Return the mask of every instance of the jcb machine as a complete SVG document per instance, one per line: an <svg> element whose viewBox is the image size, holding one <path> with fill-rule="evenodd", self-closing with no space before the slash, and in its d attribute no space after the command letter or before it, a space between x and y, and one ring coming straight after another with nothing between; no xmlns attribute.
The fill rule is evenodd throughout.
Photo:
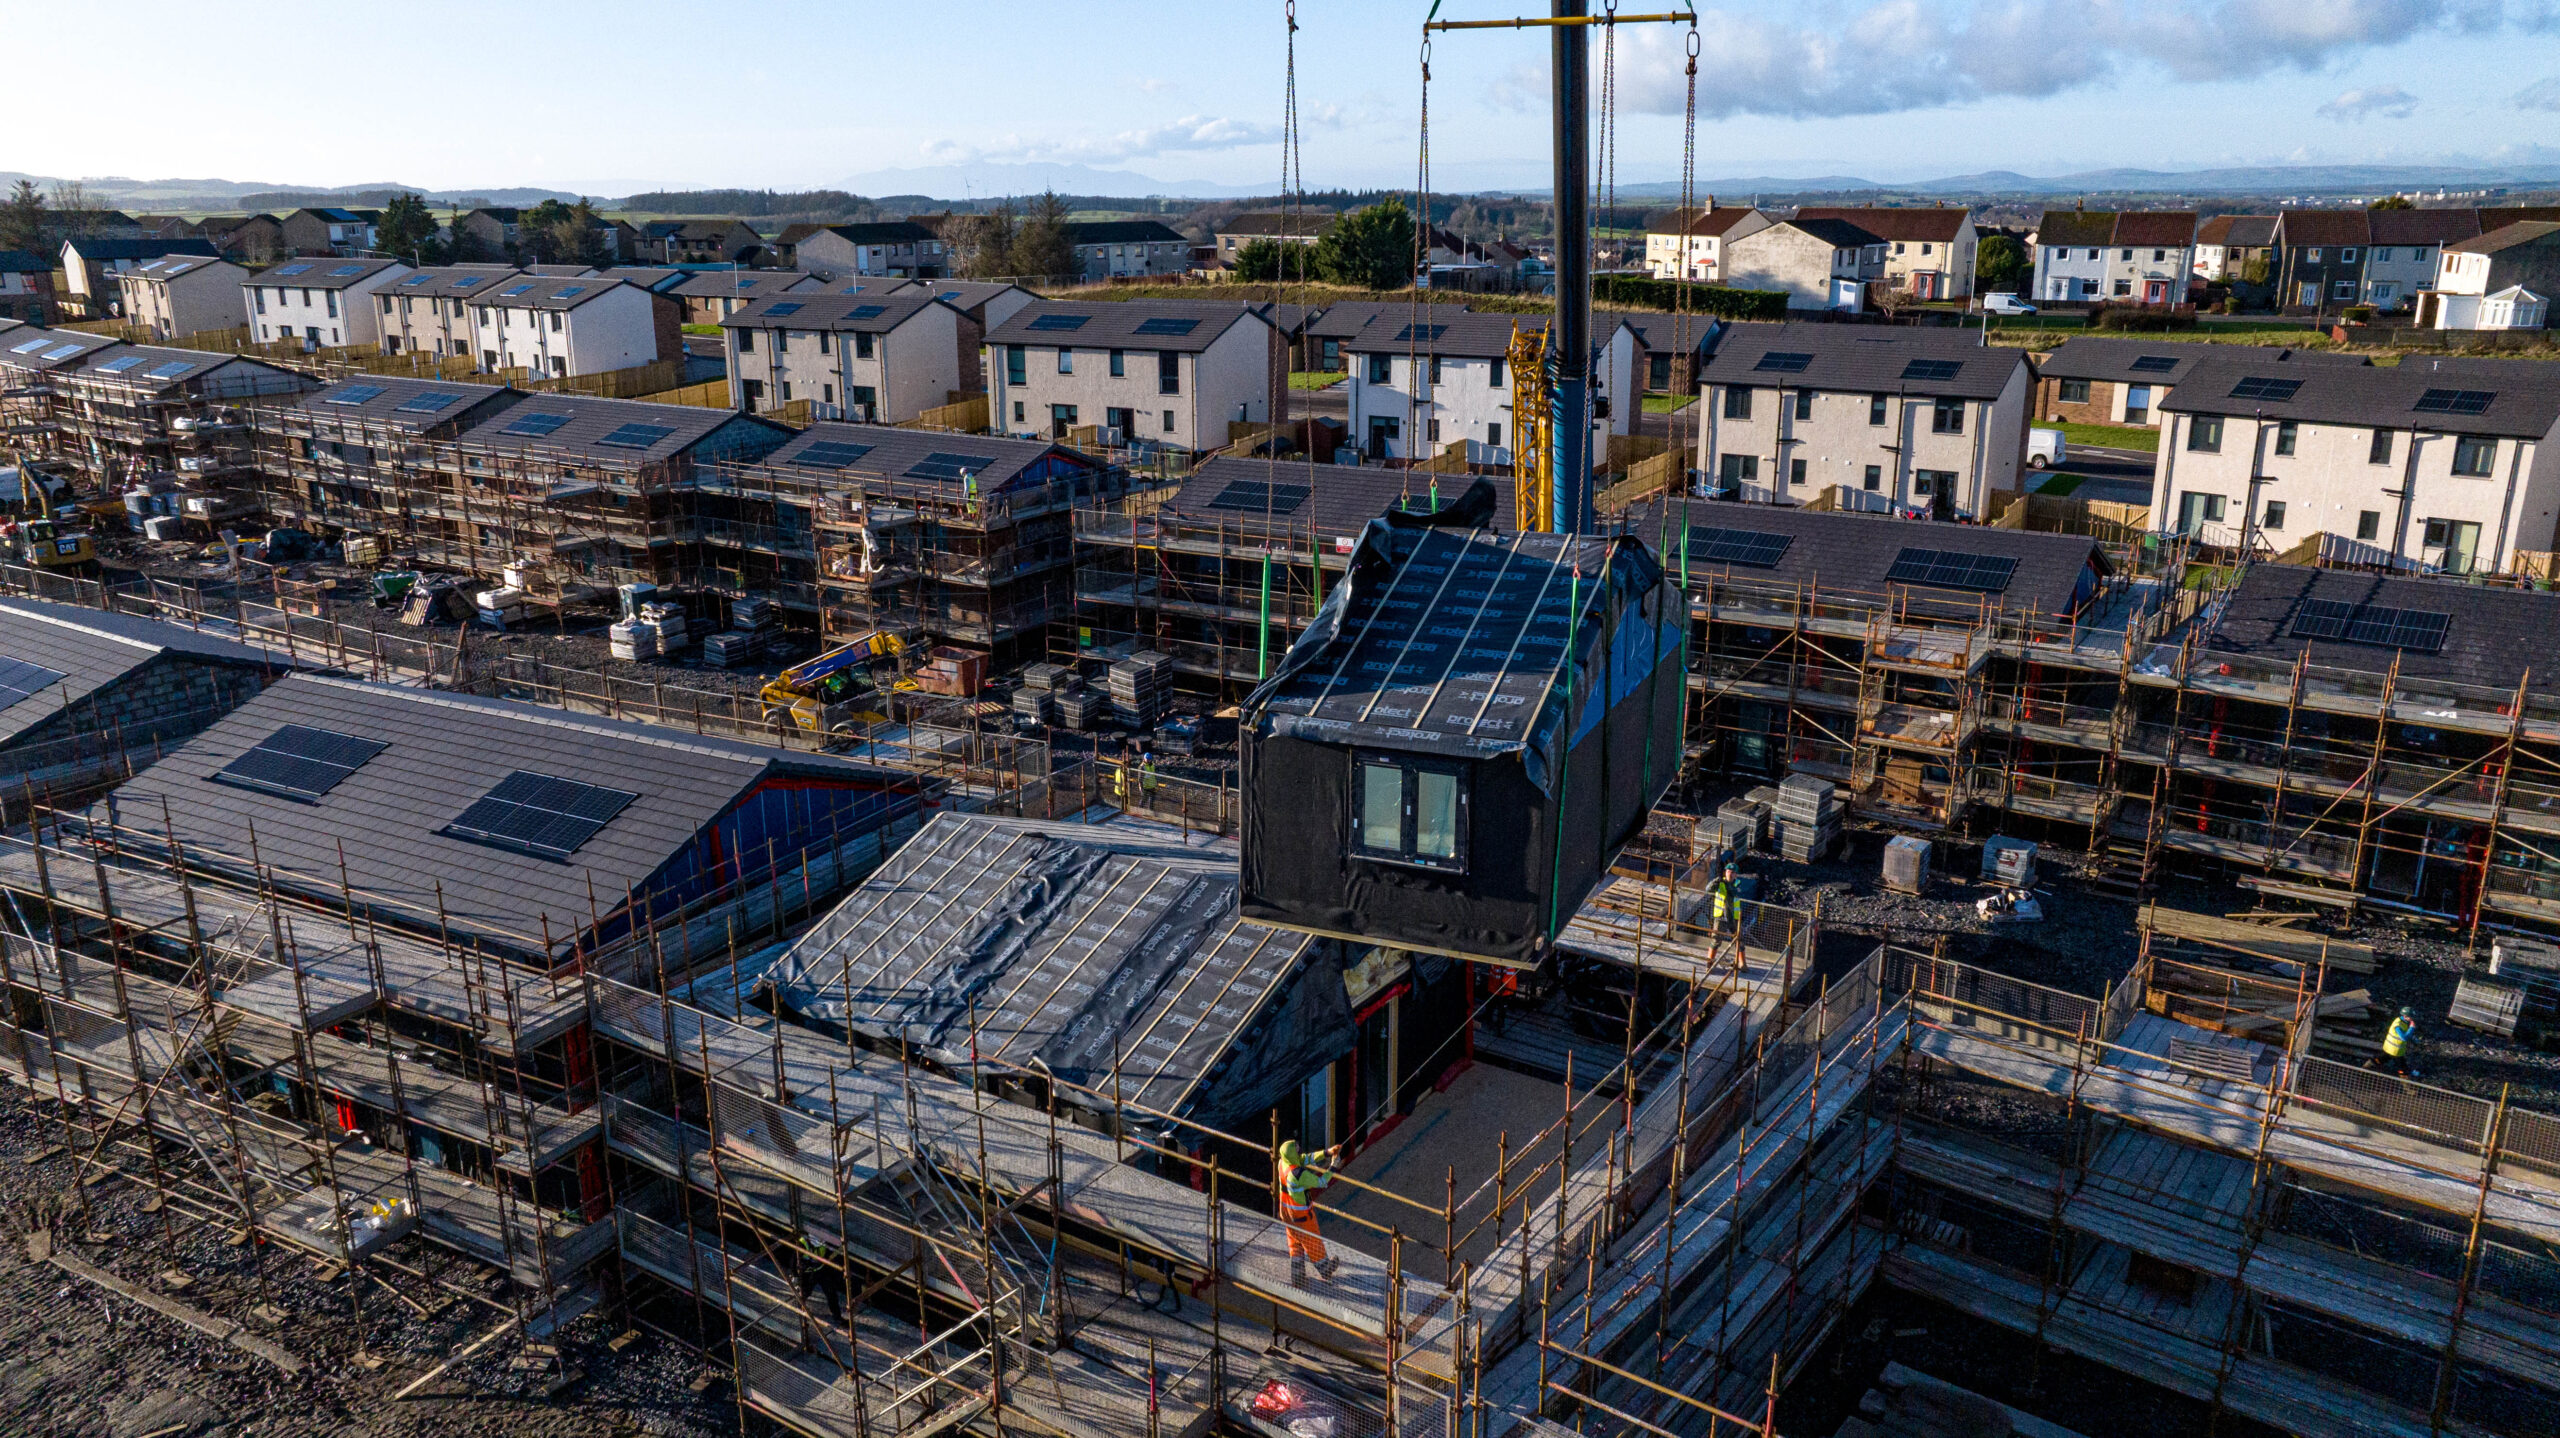
<svg viewBox="0 0 2560 1438"><path fill-rule="evenodd" d="M903 637L885 630L871 630L849 642L783 671L760 690L766 723L779 726L786 718L807 733L826 735L848 734L854 725L884 720L878 673L884 666L892 668L907 647Z"/></svg>

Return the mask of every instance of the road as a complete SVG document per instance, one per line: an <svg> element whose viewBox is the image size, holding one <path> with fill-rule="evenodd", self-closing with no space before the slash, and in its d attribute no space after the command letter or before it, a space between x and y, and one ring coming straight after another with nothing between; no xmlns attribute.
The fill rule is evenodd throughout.
<svg viewBox="0 0 2560 1438"><path fill-rule="evenodd" d="M2081 475L2084 481L2074 492L2074 497L2111 502L2135 504L2149 504L2156 457L2149 451L2092 446L2072 445L2059 472Z"/></svg>

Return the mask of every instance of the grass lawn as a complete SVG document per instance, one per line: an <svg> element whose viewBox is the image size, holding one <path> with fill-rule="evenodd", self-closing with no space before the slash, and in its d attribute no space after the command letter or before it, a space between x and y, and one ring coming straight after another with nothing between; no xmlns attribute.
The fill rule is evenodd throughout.
<svg viewBox="0 0 2560 1438"><path fill-rule="evenodd" d="M723 332L718 324L686 324L681 327L683 334L694 336L717 338L722 336Z"/></svg>
<svg viewBox="0 0 2560 1438"><path fill-rule="evenodd" d="M1648 394L1642 397L1643 412L1664 414L1677 412L1695 402L1695 395L1665 393L1661 394Z"/></svg>
<svg viewBox="0 0 2560 1438"><path fill-rule="evenodd" d="M2075 492L2084 482L2086 476L2065 472L2052 474L2034 487L2033 492L2053 496L2067 496Z"/></svg>
<svg viewBox="0 0 2560 1438"><path fill-rule="evenodd" d="M2158 429L2147 426L2122 426L2079 423L2064 423L2059 426L2064 432L2067 444L2071 446L2094 446L2156 453L2160 438Z"/></svg>
<svg viewBox="0 0 2560 1438"><path fill-rule="evenodd" d="M1290 389L1311 391L1325 389L1342 382L1348 377L1346 372L1292 372L1289 379Z"/></svg>

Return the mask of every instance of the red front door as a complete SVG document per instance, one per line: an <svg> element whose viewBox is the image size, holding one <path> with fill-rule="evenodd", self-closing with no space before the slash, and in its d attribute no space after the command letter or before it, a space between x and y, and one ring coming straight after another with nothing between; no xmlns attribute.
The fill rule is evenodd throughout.
<svg viewBox="0 0 2560 1438"><path fill-rule="evenodd" d="M2145 302L2149 304L2161 304L2167 301L2167 282L2158 280L2146 281L2145 290Z"/></svg>

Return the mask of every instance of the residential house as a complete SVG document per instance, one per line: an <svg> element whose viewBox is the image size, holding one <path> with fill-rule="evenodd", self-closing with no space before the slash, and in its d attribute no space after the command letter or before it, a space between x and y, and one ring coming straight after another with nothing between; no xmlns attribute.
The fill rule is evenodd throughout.
<svg viewBox="0 0 2560 1438"><path fill-rule="evenodd" d="M680 286L700 273L696 270L676 267L633 265L618 265L611 268L609 276L637 285L656 293L671 294Z"/></svg>
<svg viewBox="0 0 2560 1438"><path fill-rule="evenodd" d="M2220 283L2244 280L2251 262L2266 260L2272 269L2278 216L2271 215L2217 215L2199 222L2196 235L2193 271L2199 279Z"/></svg>
<svg viewBox="0 0 2560 1438"><path fill-rule="evenodd" d="M1836 486L1842 508L1929 512L1939 518L1992 516L1999 501L2020 491L2034 379L2024 352L1983 346L1977 337L1957 328L1849 326L1801 322L1728 324L1703 369L1695 469L1716 492L1748 502L1801 505Z"/></svg>
<svg viewBox="0 0 2560 1438"><path fill-rule="evenodd" d="M0 251L0 317L39 326L50 325L54 319L54 264L50 257L23 251Z"/></svg>
<svg viewBox="0 0 2560 1438"><path fill-rule="evenodd" d="M2040 303L2098 302L2106 293L2109 264L2107 254L2114 237L2115 213L2047 210L2030 238L2033 273L2032 299Z"/></svg>
<svg viewBox="0 0 2560 1438"><path fill-rule="evenodd" d="M1420 296L1407 300L1383 301L1347 301L1328 306L1306 324L1303 343L1306 353L1298 362L1304 368L1326 373L1343 373L1348 362L1344 348L1374 320L1384 314L1412 314L1419 310ZM1434 313L1468 313L1464 304L1433 304Z"/></svg>
<svg viewBox="0 0 2560 1438"><path fill-rule="evenodd" d="M1463 442L1469 463L1506 467L1514 462L1515 429L1508 355L1516 332L1548 329L1549 317L1430 309L1417 314L1409 306L1388 306L1343 347L1350 369L1346 400L1351 437L1369 462L1430 459ZM1632 433L1636 410L1636 335L1614 316L1594 314L1592 332L1601 352L1595 373L1594 460L1606 454L1606 435Z"/></svg>
<svg viewBox="0 0 2560 1438"><path fill-rule="evenodd" d="M48 225L58 233L95 239L140 241L151 238L136 217L117 209L70 209L49 208Z"/></svg>
<svg viewBox="0 0 2560 1438"><path fill-rule="evenodd" d="M563 280L523 274L475 292L469 303L473 350L483 371L523 368L554 378L632 368L683 355L679 304L675 299L608 276Z"/></svg>
<svg viewBox="0 0 2560 1438"><path fill-rule="evenodd" d="M471 242L490 255L514 255L521 243L523 211L514 207L480 207L467 212L452 226L456 243Z"/></svg>
<svg viewBox="0 0 2560 1438"><path fill-rule="evenodd" d="M151 241L83 235L66 240L60 250L60 267L65 279L57 302L80 319L105 318L121 297L115 276L140 263L170 255L197 255L208 258L217 257L214 245L204 240Z"/></svg>
<svg viewBox="0 0 2560 1438"><path fill-rule="evenodd" d="M2383 311L2414 309L2421 295L2435 287L2439 259L2446 245L2477 238L2481 234L2479 210L2463 208L2379 210L2369 212L2370 246L2363 283L2363 302Z"/></svg>
<svg viewBox="0 0 2560 1438"><path fill-rule="evenodd" d="M2308 365L2279 361L2275 350L2216 346L2170 397L2156 463L2151 511L2162 528L2235 547L2250 530L2279 551L2321 532L2361 542L2374 564L2428 566L2456 573L2502 573L2519 551L2550 551L2560 514L2560 369L2538 361L2411 357L2390 368L2357 361Z"/></svg>
<svg viewBox="0 0 2560 1438"><path fill-rule="evenodd" d="M194 735L295 667L287 656L249 646L182 624L83 606L26 599L0 599L0 651L11 659L14 703L0 711L0 782L22 795L46 793L58 804L130 776L134 756L154 755Z"/></svg>
<svg viewBox="0 0 2560 1438"><path fill-rule="evenodd" d="M351 209L331 207L305 207L291 212L280 221L284 239L293 253L301 255L333 255L352 258L375 247L382 212L377 209Z"/></svg>
<svg viewBox="0 0 2560 1438"><path fill-rule="evenodd" d="M1258 240L1312 247L1340 218L1331 209L1306 209L1297 211L1264 211L1239 213L1213 230L1217 262L1221 268L1232 268L1238 252Z"/></svg>
<svg viewBox="0 0 2560 1438"><path fill-rule="evenodd" d="M1884 240L1888 244L1884 279L1886 286L1925 301L1967 298L1972 294L1977 237L1969 210L1959 207L1809 207L1797 210L1795 219L1842 219Z"/></svg>
<svg viewBox="0 0 2560 1438"><path fill-rule="evenodd" d="M2540 329L2549 325L2548 301L2560 292L2560 223L2541 221L2511 224L2480 236L2443 246L2434 294L2423 297L2419 322L2440 329Z"/></svg>
<svg viewBox="0 0 2560 1438"><path fill-rule="evenodd" d="M1645 268L1654 278L1723 283L1723 247L1727 241L1761 230L1773 222L1772 217L1753 207L1716 207L1711 196L1707 206L1671 210L1650 225L1645 240Z"/></svg>
<svg viewBox="0 0 2560 1438"><path fill-rule="evenodd" d="M985 332L1005 322L1021 308L1036 301L1038 296L1009 282L933 279L902 282L881 293L927 293L958 311L972 323L959 327L961 390L982 395L988 387L983 339ZM824 293L840 292L829 288Z"/></svg>
<svg viewBox="0 0 2560 1438"><path fill-rule="evenodd" d="M1156 219L1071 223L1065 226L1077 259L1077 276L1087 282L1135 276L1181 275L1187 268L1189 242L1180 234Z"/></svg>
<svg viewBox="0 0 2560 1438"><path fill-rule="evenodd" d="M124 480L150 474L180 473L210 487L246 467L243 446L205 443L193 423L215 413L234 414L241 406L307 391L314 381L297 371L232 354L140 345L97 346L50 369L45 376L62 442L60 452L79 466L106 492L117 492Z"/></svg>
<svg viewBox="0 0 2560 1438"><path fill-rule="evenodd" d="M992 428L1024 437L1062 437L1081 424L1117 429L1125 442L1195 452L1224 448L1233 422L1266 423L1277 413L1286 379L1285 341L1268 317L1255 307L1233 303L1152 300L1084 303L1044 300L1021 307L987 332Z"/></svg>
<svg viewBox="0 0 2560 1438"><path fill-rule="evenodd" d="M385 354L472 355L478 350L468 300L524 273L504 265L455 265L417 270L374 291L380 344Z"/></svg>
<svg viewBox="0 0 2560 1438"><path fill-rule="evenodd" d="M124 319L145 328L160 341L212 331L240 329L247 323L243 287L249 272L223 260L194 255L175 255L147 261L119 274Z"/></svg>
<svg viewBox="0 0 2560 1438"><path fill-rule="evenodd" d="M253 266L269 264L289 253L281 221L273 215L262 213L244 216L209 216L200 226L202 237L213 242L224 257Z"/></svg>
<svg viewBox="0 0 2560 1438"><path fill-rule="evenodd" d="M640 228L642 259L657 263L674 264L739 263L744 252L764 245L763 237L741 220L732 219L683 221L665 220L647 222Z"/></svg>
<svg viewBox="0 0 2560 1438"><path fill-rule="evenodd" d="M787 294L747 304L721 322L728 341L727 372L734 404L750 413L805 399L819 418L879 424L899 424L949 402L963 389L962 344L968 345L971 370L982 333L976 322L926 293L911 291L878 297Z"/></svg>
<svg viewBox="0 0 2560 1438"><path fill-rule="evenodd" d="M2160 422L2159 406L2182 376L2204 357L2207 346L2141 339L2074 336L2035 366L2036 388L2033 413L2044 422L2139 426L2155 426Z"/></svg>
<svg viewBox="0 0 2560 1438"><path fill-rule="evenodd" d="M832 278L872 277L939 278L948 272L949 261L946 243L934 230L912 220L819 226L792 241L789 262L792 268Z"/></svg>
<svg viewBox="0 0 2560 1438"><path fill-rule="evenodd" d="M155 215L147 214L133 217L143 239L161 239L201 238L204 234L202 225L179 215Z"/></svg>
<svg viewBox="0 0 2560 1438"><path fill-rule="evenodd" d="M1861 311L1867 308L1868 287L1881 281L1885 273L1887 241L1847 221L1817 218L1780 221L1724 239L1720 283L1739 288L1785 292L1789 309Z"/></svg>
<svg viewBox="0 0 2560 1438"><path fill-rule="evenodd" d="M2361 300L2371 234L2370 213L2362 209L2342 210L2287 209L2279 215L2276 284L2278 302L2287 309L2332 313Z"/></svg>
<svg viewBox="0 0 2560 1438"><path fill-rule="evenodd" d="M684 324L719 324L742 307L788 292L818 290L820 283L816 277L797 270L725 270L694 271L666 291L682 303Z"/></svg>
<svg viewBox="0 0 2560 1438"><path fill-rule="evenodd" d="M385 259L329 260L325 258L295 259L245 278L247 320L257 341L301 339L308 349L380 343L383 333L374 292L413 273L407 263Z"/></svg>
<svg viewBox="0 0 2560 1438"><path fill-rule="evenodd" d="M1716 341L1722 322L1713 317L1692 312L1686 315L1647 311L1594 310L1593 319L1594 333L1604 332L1607 325L1623 324L1635 342L1633 379L1639 393L1661 393L1695 396L1700 368Z"/></svg>

